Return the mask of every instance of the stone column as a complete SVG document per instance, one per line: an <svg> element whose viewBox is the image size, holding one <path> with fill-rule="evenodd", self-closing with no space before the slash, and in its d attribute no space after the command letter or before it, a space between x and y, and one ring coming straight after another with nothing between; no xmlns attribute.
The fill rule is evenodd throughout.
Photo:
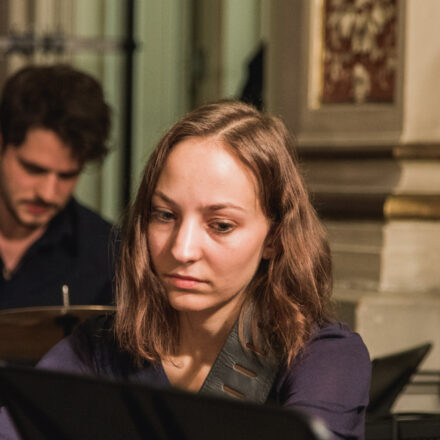
<svg viewBox="0 0 440 440"><path fill-rule="evenodd" d="M435 346L423 365L423 369L440 370L440 89L437 85L440 67L440 1L393 0L357 2L312 0L281 0L272 8L268 74L268 93L269 111L281 115L295 134L307 181L316 207L327 227L334 260L335 287L334 292L340 317L362 335L373 358L402 350L430 340ZM396 410L423 409L409 394L398 402ZM423 400L424 410L440 409L440 400L437 393Z"/></svg>

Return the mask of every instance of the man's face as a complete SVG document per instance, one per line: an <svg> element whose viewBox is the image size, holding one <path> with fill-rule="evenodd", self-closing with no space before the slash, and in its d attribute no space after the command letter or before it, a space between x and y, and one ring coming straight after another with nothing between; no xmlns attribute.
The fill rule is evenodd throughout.
<svg viewBox="0 0 440 440"><path fill-rule="evenodd" d="M29 130L23 143L19 146L3 145L0 152L0 214L4 226L6 221L9 228L22 227L29 229L37 229L46 225L66 204L72 195L82 167L78 160L72 157L71 150L53 131L41 128L36 128Z"/></svg>

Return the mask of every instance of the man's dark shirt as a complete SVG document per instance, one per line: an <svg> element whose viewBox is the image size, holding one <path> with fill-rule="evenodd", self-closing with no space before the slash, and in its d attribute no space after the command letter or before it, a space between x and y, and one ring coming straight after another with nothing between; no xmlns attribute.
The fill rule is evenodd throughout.
<svg viewBox="0 0 440 440"><path fill-rule="evenodd" d="M5 279L3 275L3 262L0 257L0 309L16 308L34 306L63 305L62 286L68 285L71 305L100 304L106 305L113 303L112 286L114 274L113 260L113 251L110 244L111 225L96 214L81 205L72 199L68 204L50 223L45 233L26 252L10 279Z"/></svg>

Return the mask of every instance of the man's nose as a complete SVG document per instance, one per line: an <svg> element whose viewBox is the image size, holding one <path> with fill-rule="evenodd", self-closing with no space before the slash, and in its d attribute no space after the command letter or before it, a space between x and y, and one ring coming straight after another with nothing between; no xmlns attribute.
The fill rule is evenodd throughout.
<svg viewBox="0 0 440 440"><path fill-rule="evenodd" d="M37 196L43 201L47 203L54 203L56 202L59 183L59 177L54 173L50 173L42 176L37 188Z"/></svg>
<svg viewBox="0 0 440 440"><path fill-rule="evenodd" d="M171 247L171 253L176 260L182 263L186 263L196 261L201 257L202 233L201 227L195 219L191 220L187 220L180 223L176 229Z"/></svg>

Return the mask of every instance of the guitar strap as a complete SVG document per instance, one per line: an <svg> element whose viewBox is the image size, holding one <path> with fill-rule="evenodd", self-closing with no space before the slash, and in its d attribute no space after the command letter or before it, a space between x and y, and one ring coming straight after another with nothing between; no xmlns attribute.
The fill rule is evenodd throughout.
<svg viewBox="0 0 440 440"><path fill-rule="evenodd" d="M199 392L203 394L212 394L241 399L258 403L265 403L267 399L279 368L278 362L274 359L269 358L259 354L252 350L244 348L240 342L238 332L238 320L233 327L222 349L218 355ZM244 337L247 345L251 335L249 322L245 320L244 331Z"/></svg>

